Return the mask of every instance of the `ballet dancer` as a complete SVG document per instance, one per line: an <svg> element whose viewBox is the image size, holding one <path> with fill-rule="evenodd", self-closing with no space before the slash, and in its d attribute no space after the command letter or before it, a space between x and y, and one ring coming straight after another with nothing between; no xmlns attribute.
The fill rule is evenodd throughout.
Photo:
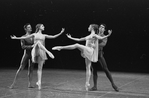
<svg viewBox="0 0 149 98"><path fill-rule="evenodd" d="M86 45L82 45L77 43L72 45L64 46L57 46L52 48L52 50L56 50L67 49L76 49L76 48L80 50L81 52L82 57L86 58L85 59L86 67L86 80L85 87L87 91L89 86L90 86L89 82L91 74L91 69L90 71L91 63L92 62L97 62L98 60L96 53L94 53L97 49L98 47L97 46L98 44L97 39L102 39L107 37L110 36L111 31L109 34L109 35L101 37L102 36L95 34L97 33L96 30L98 30L98 26L94 24L91 24L88 29L89 32L91 32L90 35L87 36L82 38L74 38L70 36L72 35L67 34L67 37L73 40L78 41L86 41Z"/></svg>
<svg viewBox="0 0 149 98"><path fill-rule="evenodd" d="M15 77L13 81L13 82L9 88L13 88L15 84L17 79L18 79L19 73L24 69L28 62L28 79L29 77L28 82L28 87L31 88L33 87L31 84L32 79L33 75L33 67L34 65L31 60L31 53L33 42L33 38L32 37L27 39L22 39L21 42L21 46L23 50L24 48L24 53L21 61L20 66L15 75ZM30 24L28 22L25 26L24 24L24 29L26 33L24 36L27 36L31 34L32 30L32 28Z"/></svg>
<svg viewBox="0 0 149 98"><path fill-rule="evenodd" d="M64 28L62 28L62 31L60 33L53 36L52 35L42 34L42 31L44 31L44 27L45 28L43 24L37 24L36 27L36 32L28 36L24 37L18 37L14 36L11 38L16 39L24 39L32 37L34 37L34 43L33 48L31 53L32 57L32 61L36 63L38 63L38 71L37 69L38 80L36 84L37 84L39 90L41 89L41 85L42 71L43 65L45 61L46 60L47 60L46 52L52 59L54 59L54 55L49 51L45 48L45 38L49 38L49 39L58 37L60 35L64 32Z"/></svg>

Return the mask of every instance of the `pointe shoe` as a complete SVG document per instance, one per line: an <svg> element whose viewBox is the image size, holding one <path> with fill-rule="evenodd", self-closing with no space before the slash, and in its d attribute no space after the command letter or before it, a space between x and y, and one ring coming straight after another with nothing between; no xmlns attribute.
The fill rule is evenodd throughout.
<svg viewBox="0 0 149 98"><path fill-rule="evenodd" d="M55 58L52 54L51 57L53 60Z"/></svg>
<svg viewBox="0 0 149 98"><path fill-rule="evenodd" d="M56 50L60 51L61 49L61 47L59 46L55 47L53 47L52 50Z"/></svg>
<svg viewBox="0 0 149 98"><path fill-rule="evenodd" d="M41 83L37 82L36 81L36 86L37 84L39 91L41 88Z"/></svg>
<svg viewBox="0 0 149 98"><path fill-rule="evenodd" d="M55 58L54 55L49 52L48 51L48 55L53 59Z"/></svg>
<svg viewBox="0 0 149 98"><path fill-rule="evenodd" d="M89 89L90 84L88 83L85 84L86 91L90 90Z"/></svg>

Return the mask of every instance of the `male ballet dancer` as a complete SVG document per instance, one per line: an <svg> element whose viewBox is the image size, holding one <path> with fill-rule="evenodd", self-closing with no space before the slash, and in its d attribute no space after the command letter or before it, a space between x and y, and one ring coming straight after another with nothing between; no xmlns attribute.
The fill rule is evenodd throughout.
<svg viewBox="0 0 149 98"><path fill-rule="evenodd" d="M20 66L16 73L14 80L11 86L9 87L12 88L13 88L15 83L16 83L16 81L18 78L19 73L23 70L27 63L28 63L28 79L29 77L28 84L29 89L30 88L34 87L31 85L33 74L33 68L34 64L32 63L31 56L32 45L34 44L33 38L27 38L29 39L25 39L21 40L21 46L23 50L24 48L24 54L21 61ZM25 26L24 24L24 29L26 33L24 36L30 35L32 30L32 28L30 24L28 22Z"/></svg>
<svg viewBox="0 0 149 98"><path fill-rule="evenodd" d="M108 69L106 62L103 56L103 47L106 45L108 38L104 38L104 39L99 40L99 44L98 47L99 51L99 55L98 60L99 58L98 62L99 61L103 70L106 74L107 77L111 83L112 86L114 90L118 92L119 90L117 86L115 84L113 80L109 70ZM89 90L92 91L96 91L97 89L97 82L98 76L97 71L98 65L95 64L97 63L92 63L92 67L93 77L93 84L94 86ZM104 24L101 24L99 28L99 34L102 36L104 36L105 26Z"/></svg>

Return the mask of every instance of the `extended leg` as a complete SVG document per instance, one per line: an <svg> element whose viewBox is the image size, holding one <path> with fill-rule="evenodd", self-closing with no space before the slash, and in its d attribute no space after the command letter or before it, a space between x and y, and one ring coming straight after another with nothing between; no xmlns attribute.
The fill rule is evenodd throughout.
<svg viewBox="0 0 149 98"><path fill-rule="evenodd" d="M99 60L103 69L106 74L106 75L111 83L113 88L115 91L119 91L118 87L116 86L114 82L111 74L109 70L108 69L107 65L102 53L98 56L100 56L100 59Z"/></svg>
<svg viewBox="0 0 149 98"><path fill-rule="evenodd" d="M82 53L84 49L85 50L92 52L92 51L89 47L82 45L81 45L77 43L76 44L64 46L56 46L51 49L53 50L57 50L66 49L70 50L78 48ZM82 54L82 56L83 56L83 55Z"/></svg>
<svg viewBox="0 0 149 98"><path fill-rule="evenodd" d="M13 88L15 83L16 83L17 80L20 72L23 70L28 60L28 56L25 51L24 54L22 58L20 66L15 75L15 77L13 81L13 82L9 88Z"/></svg>
<svg viewBox="0 0 149 98"><path fill-rule="evenodd" d="M51 58L54 58L54 56L51 52L46 49L44 45L42 45L39 41L38 43L39 47L43 49Z"/></svg>
<svg viewBox="0 0 149 98"><path fill-rule="evenodd" d="M72 49L76 49L78 45L79 44L72 44L74 45L61 46L56 46L51 49L53 50L57 50L66 49L71 50Z"/></svg>

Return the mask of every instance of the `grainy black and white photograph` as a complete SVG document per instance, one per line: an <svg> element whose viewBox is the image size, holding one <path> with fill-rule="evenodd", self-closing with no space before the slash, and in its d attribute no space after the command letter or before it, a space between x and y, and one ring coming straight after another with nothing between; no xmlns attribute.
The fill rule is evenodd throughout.
<svg viewBox="0 0 149 98"><path fill-rule="evenodd" d="M1 36L0 40L1 44L0 83L0 98L149 98L149 31L149 0L0 0L0 10Z"/></svg>

